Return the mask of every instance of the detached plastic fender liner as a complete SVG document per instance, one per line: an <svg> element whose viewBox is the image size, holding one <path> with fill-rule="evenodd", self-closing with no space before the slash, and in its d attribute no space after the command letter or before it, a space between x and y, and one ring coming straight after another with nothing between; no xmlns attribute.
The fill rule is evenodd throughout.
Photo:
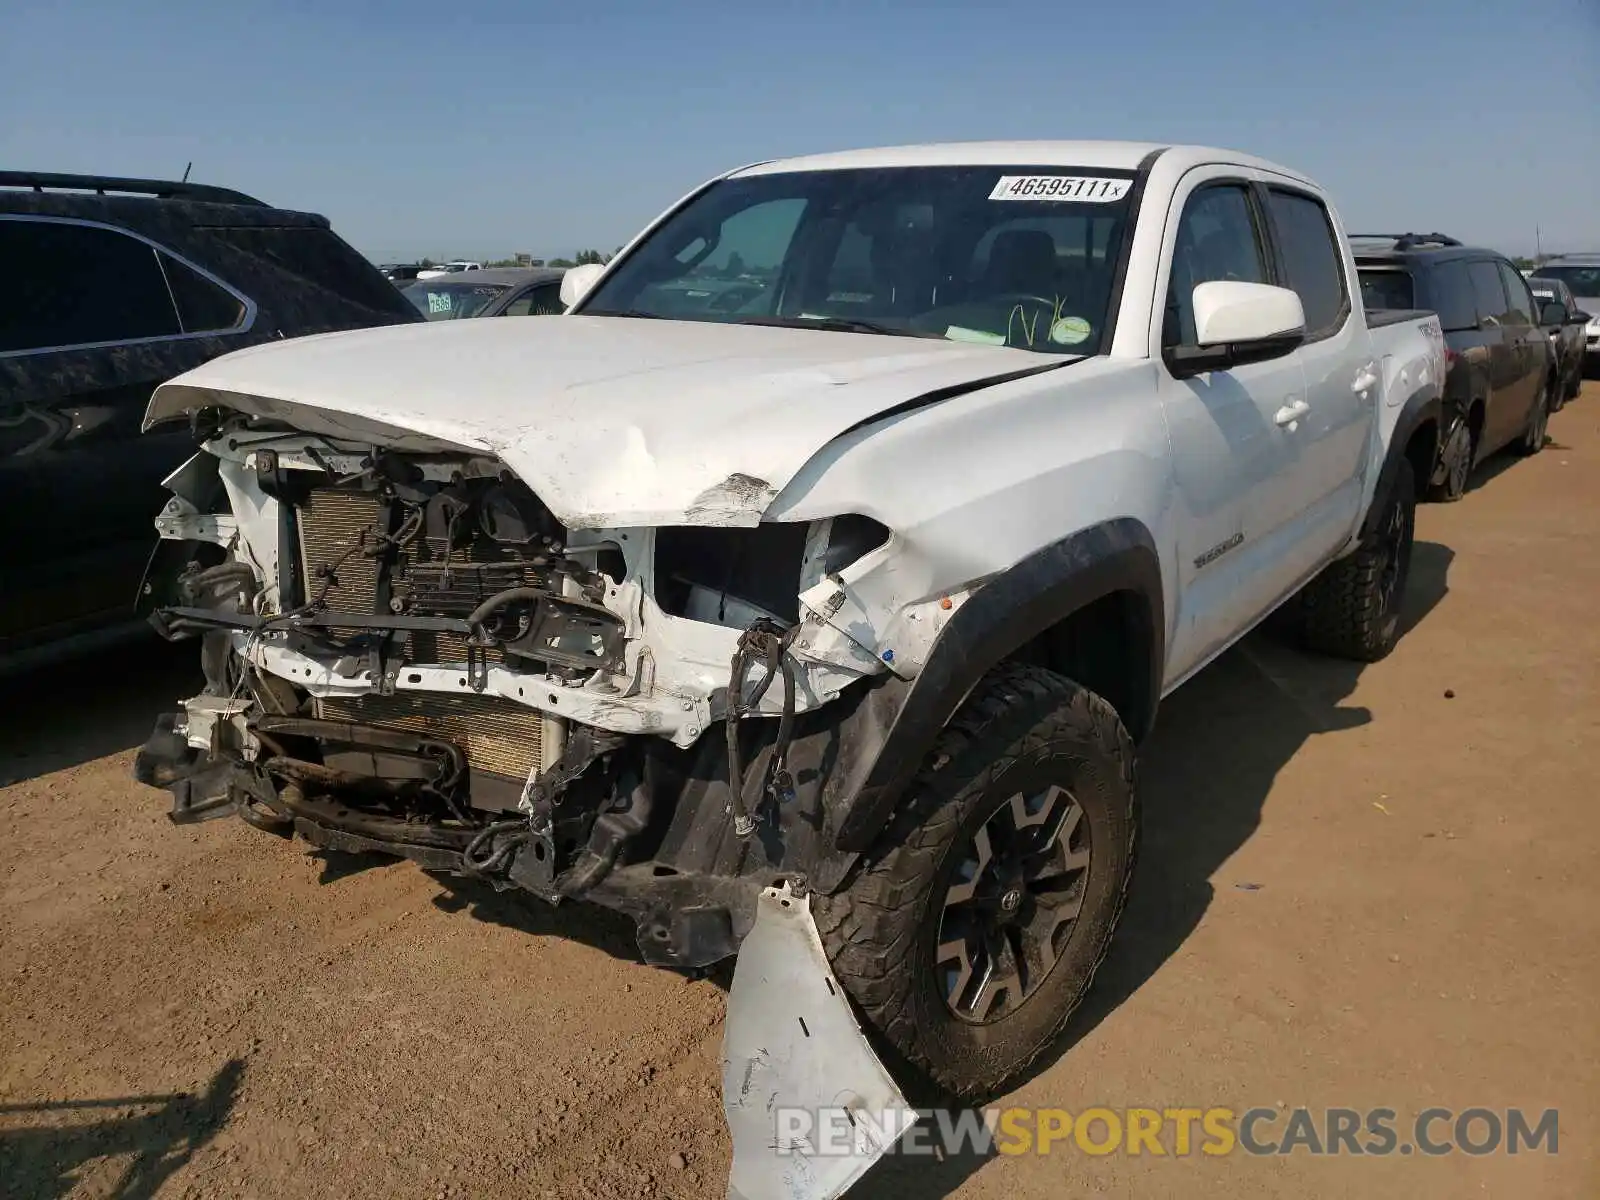
<svg viewBox="0 0 1600 1200"><path fill-rule="evenodd" d="M843 790L851 800L840 824L837 845L841 851L859 853L869 848L940 732L972 688L993 667L1046 630L1097 600L1118 591L1128 591L1143 600L1142 634L1148 638L1149 679L1140 681L1141 710L1128 722L1136 740L1149 729L1161 691L1166 624L1160 560L1152 533L1136 518L1118 518L1080 531L1041 549L985 582L953 615L893 717L875 755L866 751L851 764L850 781Z"/></svg>
<svg viewBox="0 0 1600 1200"><path fill-rule="evenodd" d="M1364 538L1371 534L1376 523L1383 516L1385 500L1392 490L1396 473L1401 462L1406 461L1407 445L1418 429L1430 420L1436 425L1433 456L1437 457L1444 436L1443 403L1434 387L1424 387L1415 391L1404 402L1393 431L1367 513L1363 519L1359 537ZM1419 491L1427 486L1427 474L1420 474L1417 481Z"/></svg>
<svg viewBox="0 0 1600 1200"><path fill-rule="evenodd" d="M834 1200L856 1183L913 1125L918 1117L875 1052L831 970L810 910L808 897L785 886L761 891L753 927L740 949L729 994L722 1052L723 1106L733 1148L727 1200Z"/></svg>

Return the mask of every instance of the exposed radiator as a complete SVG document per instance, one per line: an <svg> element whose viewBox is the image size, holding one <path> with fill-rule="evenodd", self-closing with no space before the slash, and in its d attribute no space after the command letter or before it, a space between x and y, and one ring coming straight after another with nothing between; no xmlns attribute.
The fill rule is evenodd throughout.
<svg viewBox="0 0 1600 1200"><path fill-rule="evenodd" d="M392 696L371 695L358 698L330 698L316 701L317 715L323 719L344 720L426 734L450 741L465 751L471 768L524 780L535 766L542 766L542 719L539 713L501 697L463 696L435 693L400 692Z"/></svg>
<svg viewBox="0 0 1600 1200"><path fill-rule="evenodd" d="M502 697L434 693L404 692L393 695L316 700L316 716L431 734L462 746L475 769L522 779L542 763L542 714ZM318 567L332 568L336 582L327 592L327 605L334 610L372 614L376 603L379 564L356 548L363 533L380 518L381 502L377 492L316 488L297 510L302 576L308 596L315 596L322 584ZM402 661L427 665L463 664L467 661L466 639L454 634L411 633ZM444 561L443 547L422 539L401 557L391 574L391 589L397 596L406 593L411 565ZM452 564L499 563L511 573L507 587L523 582L520 565L503 559L492 544L477 541L452 553ZM498 650L486 654L491 662L504 658Z"/></svg>

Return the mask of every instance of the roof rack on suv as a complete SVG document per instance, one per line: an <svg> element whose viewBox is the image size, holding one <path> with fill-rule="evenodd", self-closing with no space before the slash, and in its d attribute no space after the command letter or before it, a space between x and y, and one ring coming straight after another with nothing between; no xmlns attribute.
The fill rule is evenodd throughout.
<svg viewBox="0 0 1600 1200"><path fill-rule="evenodd" d="M1438 232L1423 234L1409 232L1402 234L1349 234L1349 241L1392 241L1395 251L1403 251L1426 246L1451 247L1459 247L1463 245L1460 241Z"/></svg>
<svg viewBox="0 0 1600 1200"><path fill-rule="evenodd" d="M112 192L151 196L160 199L180 199L266 207L264 202L240 192L221 187L193 183L104 176L14 171L0 171L0 187L27 188L41 193L44 189L92 191L102 195Z"/></svg>

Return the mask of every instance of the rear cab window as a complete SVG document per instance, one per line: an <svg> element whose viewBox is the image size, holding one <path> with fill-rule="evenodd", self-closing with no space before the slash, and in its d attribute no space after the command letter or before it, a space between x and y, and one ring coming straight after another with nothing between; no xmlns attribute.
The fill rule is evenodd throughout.
<svg viewBox="0 0 1600 1200"><path fill-rule="evenodd" d="M1393 309L1400 310L1416 308L1415 285L1411 273L1403 268L1390 266L1361 266L1357 267L1364 308L1371 310Z"/></svg>

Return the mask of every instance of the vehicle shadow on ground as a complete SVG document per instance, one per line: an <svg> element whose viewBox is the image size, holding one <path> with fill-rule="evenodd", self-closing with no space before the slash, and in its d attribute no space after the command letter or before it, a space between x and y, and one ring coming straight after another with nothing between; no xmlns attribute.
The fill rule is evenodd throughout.
<svg viewBox="0 0 1600 1200"><path fill-rule="evenodd" d="M1062 1040L1015 1085L1018 1089L1053 1067L1144 984L1188 940L1212 902L1216 889L1250 881L1214 876L1257 829L1265 801L1280 770L1313 736L1366 725L1372 718L1368 708L1345 705L1365 665L1305 654L1274 633L1257 631L1165 700L1156 727L1141 756L1142 842L1134 885L1112 950ZM851 1194L853 1200L895 1200L901 1196L938 1197L948 1195L994 1156L971 1148L938 1160L929 1155L886 1157ZM1402 619L1402 635L1421 622L1444 598L1453 552L1441 544L1416 542Z"/></svg>
<svg viewBox="0 0 1600 1200"><path fill-rule="evenodd" d="M14 1200L56 1200L78 1191L108 1200L149 1200L224 1126L235 1102L245 1066L241 1059L231 1059L222 1066L203 1093L121 1097L108 1099L0 1105L0 1192ZM90 1114L110 1110L114 1115L96 1119ZM34 1125L29 1119L59 1122Z"/></svg>
<svg viewBox="0 0 1600 1200"><path fill-rule="evenodd" d="M1361 726L1371 721L1370 709L1344 705L1366 665L1303 653L1274 634L1257 631L1167 699L1142 758L1143 841L1136 879L1114 946L1056 1057L1089 1033L1177 951L1205 914L1217 887L1249 880L1212 880L1220 868L1255 832L1276 775L1311 737ZM1455 553L1439 543L1416 542L1402 615L1402 638L1431 612L1448 593L1447 574ZM1052 1065L1042 1061L1034 1076Z"/></svg>
<svg viewBox="0 0 1600 1200"><path fill-rule="evenodd" d="M0 680L9 699L4 723L0 723L0 786L7 786L142 745L151 732L159 713L175 709L175 700L196 694L203 685L196 642L168 643L150 638Z"/></svg>
<svg viewBox="0 0 1600 1200"><path fill-rule="evenodd" d="M637 964L640 958L633 920L624 914L582 902L570 902L555 906L514 888L499 892L490 884L440 873L427 872L444 890L432 900L436 908L452 913L468 912L475 919L506 927L528 935L553 937L582 943L614 957Z"/></svg>
<svg viewBox="0 0 1600 1200"><path fill-rule="evenodd" d="M1470 494L1490 485L1501 476L1527 459L1509 447L1498 452L1477 466L1468 481L1465 494ZM1572 449L1570 445L1558 441L1551 435L1547 433L1544 445L1544 452Z"/></svg>

